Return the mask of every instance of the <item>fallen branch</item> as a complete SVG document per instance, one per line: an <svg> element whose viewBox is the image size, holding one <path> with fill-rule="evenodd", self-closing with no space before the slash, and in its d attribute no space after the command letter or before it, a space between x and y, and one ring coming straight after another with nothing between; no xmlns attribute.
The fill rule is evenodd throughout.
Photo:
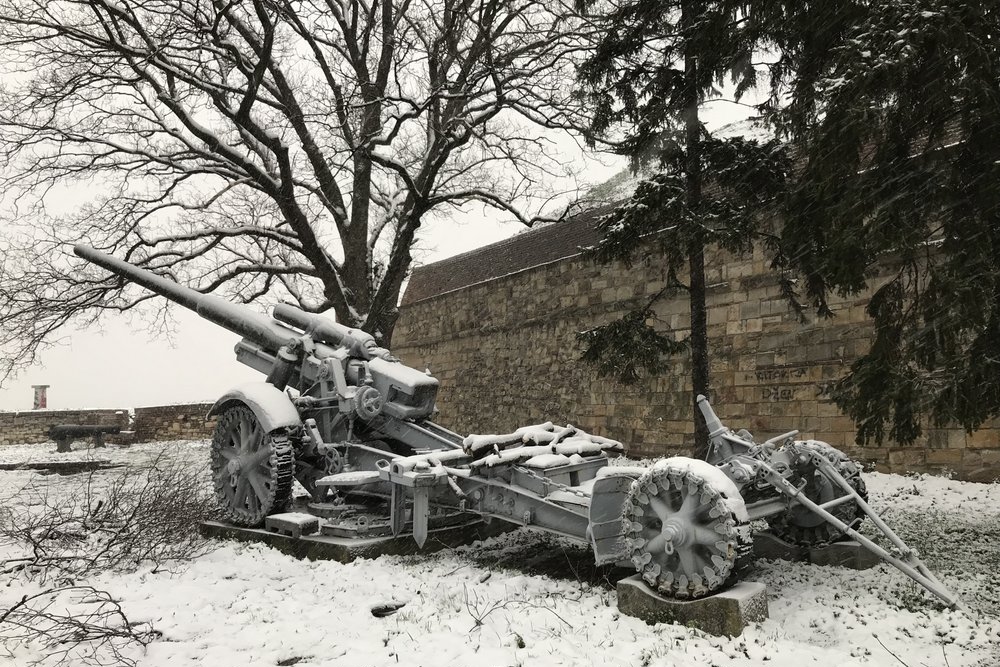
<svg viewBox="0 0 1000 667"><path fill-rule="evenodd" d="M51 577L57 584L68 585L97 572L127 571L141 564L187 561L203 553L210 545L197 534L197 524L213 515L216 503L199 469L188 462L166 455L161 455L146 466L124 468L113 474L96 472L76 486L28 487L19 494L17 506L0 507L0 540L20 549L23 553L0 562L0 575L22 573L45 582Z"/></svg>
<svg viewBox="0 0 1000 667"><path fill-rule="evenodd" d="M48 589L32 595L24 595L17 603L0 614L0 637L6 645L38 644L48 652L45 657L57 664L112 664L132 667L136 662L124 652L131 646L145 647L160 636L148 623L133 623L126 616L119 602L107 592L90 586L66 586Z"/></svg>

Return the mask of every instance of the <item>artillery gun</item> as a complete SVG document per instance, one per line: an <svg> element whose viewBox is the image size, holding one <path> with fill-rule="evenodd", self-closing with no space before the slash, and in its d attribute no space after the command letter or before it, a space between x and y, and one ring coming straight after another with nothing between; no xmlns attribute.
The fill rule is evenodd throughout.
<svg viewBox="0 0 1000 667"><path fill-rule="evenodd" d="M309 495L308 512L321 518L323 533L343 537L411 534L421 548L431 529L476 515L562 535L590 545L597 563L633 566L650 586L666 596L689 600L717 592L739 578L752 554L751 521L766 519L777 536L798 544L814 546L849 537L908 575L950 606L959 602L869 506L859 465L825 442L795 439L796 430L758 444L747 430L735 432L723 425L704 396L697 399L710 433L710 450L704 461L679 456L661 460L648 467L610 465L609 457L624 453L622 443L549 423L525 427L507 435L459 435L432 422L438 381L428 374L403 365L369 335L285 304L275 306L272 318L192 289L80 244L74 252L89 261L197 312L200 316L242 336L235 349L237 360L261 372L267 379L237 387L220 398L208 413L218 417L211 448L212 478L225 518L238 526L256 526L289 506L295 479ZM855 530L866 516L893 546L886 549Z"/></svg>
<svg viewBox="0 0 1000 667"><path fill-rule="evenodd" d="M104 436L110 434L120 434L122 429L118 426L100 425L59 424L51 427L48 432L48 437L57 443L57 452L62 453L70 452L72 442L78 438L93 437L94 447L104 447Z"/></svg>

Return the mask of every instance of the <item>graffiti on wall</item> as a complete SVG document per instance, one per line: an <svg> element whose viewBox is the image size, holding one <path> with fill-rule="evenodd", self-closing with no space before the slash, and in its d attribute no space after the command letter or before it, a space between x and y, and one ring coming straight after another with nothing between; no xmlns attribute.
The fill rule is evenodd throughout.
<svg viewBox="0 0 1000 667"><path fill-rule="evenodd" d="M771 386L761 388L761 398L765 400L774 401L789 401L793 399L794 395L794 389L790 387Z"/></svg>
<svg viewBox="0 0 1000 667"><path fill-rule="evenodd" d="M759 397L761 401L780 402L798 400L806 400L831 401L836 380L812 380L823 374L818 371L823 364L815 365L797 365L761 367L742 374L744 385L759 385ZM808 387L813 391L802 391Z"/></svg>
<svg viewBox="0 0 1000 667"><path fill-rule="evenodd" d="M762 382L787 381L805 377L807 374L807 369L803 367L774 367L768 368L757 369L754 374L757 381Z"/></svg>

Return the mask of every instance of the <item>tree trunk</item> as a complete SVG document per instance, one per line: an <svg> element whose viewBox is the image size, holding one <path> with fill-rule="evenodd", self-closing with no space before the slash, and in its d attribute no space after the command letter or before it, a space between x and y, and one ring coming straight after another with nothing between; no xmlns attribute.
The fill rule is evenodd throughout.
<svg viewBox="0 0 1000 667"><path fill-rule="evenodd" d="M697 458L705 458L708 450L708 433L706 425L697 404L697 396L701 394L707 397L709 390L709 359L703 247L699 244L689 249L691 334L690 339L692 370L692 380L695 433L694 453Z"/></svg>
<svg viewBox="0 0 1000 667"><path fill-rule="evenodd" d="M697 395L709 395L709 361L704 256L704 238L696 223L688 249L689 263L689 297L691 326L690 339L692 370L692 402L695 427L694 455L698 458L705 458L708 450L708 431L697 405ZM702 193L701 155L700 144L701 125L699 115L698 82L698 66L694 48L689 42L685 49L685 64L686 110L685 114L686 174L686 204L693 217L697 218L701 203ZM681 25L689 29L701 14L700 2L687 2L682 5Z"/></svg>
<svg viewBox="0 0 1000 667"><path fill-rule="evenodd" d="M397 306L402 290L402 285L409 273L412 261L411 249L415 241L416 233L427 210L425 202L415 201L412 195L405 205L408 211L401 219L394 249L388 262L378 290L373 299L364 328L375 336L380 345L390 347L395 325L399 314Z"/></svg>
<svg viewBox="0 0 1000 667"><path fill-rule="evenodd" d="M372 290L371 279L371 268L368 262L368 236L370 213L370 201L372 181L372 165L371 160L364 150L359 149L354 159L355 172L353 176L350 225L342 241L344 248L344 257L341 274L341 278L345 286L351 293L350 304L362 319L350 321L349 326L361 327L371 305Z"/></svg>

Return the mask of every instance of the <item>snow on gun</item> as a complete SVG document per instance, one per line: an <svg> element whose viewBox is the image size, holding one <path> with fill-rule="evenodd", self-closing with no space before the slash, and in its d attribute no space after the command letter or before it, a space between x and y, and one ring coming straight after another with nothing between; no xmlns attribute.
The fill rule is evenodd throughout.
<svg viewBox="0 0 1000 667"><path fill-rule="evenodd" d="M239 526L255 526L289 506L294 479L312 495L307 510L321 520L323 534L357 538L410 532L421 547L431 530L481 515L562 535L590 545L597 563L632 564L650 586L667 596L686 600L715 593L739 579L753 552L749 521L766 519L775 535L796 544L814 546L849 536L953 607L959 602L869 507L859 465L834 448L817 440L794 441L796 431L758 444L747 431L734 432L722 424L704 397L698 399L712 438L706 461L674 456L647 468L610 466L608 456L625 451L621 443L550 423L522 428L509 435L462 437L432 422L438 381L400 363L366 334L284 304L274 308L273 318L194 290L85 246L75 246L76 254L171 300L243 337L236 347L237 360L263 373L265 380L236 387L218 400L209 413L218 416L211 452L214 487L228 520ZM892 553L856 532L857 523L868 516L894 547Z"/></svg>

